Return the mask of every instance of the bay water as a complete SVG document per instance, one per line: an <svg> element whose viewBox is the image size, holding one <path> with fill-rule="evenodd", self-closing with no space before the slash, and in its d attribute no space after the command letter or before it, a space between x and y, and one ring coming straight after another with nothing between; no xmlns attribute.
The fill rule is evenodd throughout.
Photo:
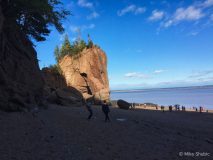
<svg viewBox="0 0 213 160"><path fill-rule="evenodd" d="M213 110L213 87L206 87L202 88L182 88L154 89L149 90L131 91L119 91L111 92L110 95L111 100L116 100L121 99L131 103L135 102L136 103L152 103L156 104L160 106L163 105L165 106L179 104L184 106L187 108L193 108L193 106L198 108L198 110L200 106L203 106L205 110L206 109Z"/></svg>

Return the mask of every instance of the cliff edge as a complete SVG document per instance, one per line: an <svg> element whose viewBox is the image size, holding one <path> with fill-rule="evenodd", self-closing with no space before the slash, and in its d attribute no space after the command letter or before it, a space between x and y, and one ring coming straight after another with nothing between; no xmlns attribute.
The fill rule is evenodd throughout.
<svg viewBox="0 0 213 160"><path fill-rule="evenodd" d="M6 24L5 18L2 13L2 9L0 5L0 109L7 111L26 111L37 108L40 105L45 105L42 99L42 95L44 86L44 81L42 76L38 65L37 54L32 45L31 41L24 35L22 31L18 26L15 21L10 23L10 25Z"/></svg>

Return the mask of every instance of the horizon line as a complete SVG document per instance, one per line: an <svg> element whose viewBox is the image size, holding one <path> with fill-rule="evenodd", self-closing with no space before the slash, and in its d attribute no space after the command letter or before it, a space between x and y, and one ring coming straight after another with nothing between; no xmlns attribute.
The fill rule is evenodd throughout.
<svg viewBox="0 0 213 160"><path fill-rule="evenodd" d="M136 91L145 90L149 90L164 89L173 89L177 88L175 89L180 88L196 88L209 87L213 87L213 85L206 85L202 86L193 86L179 87L175 87L161 88L155 88L141 89L131 89L117 90L111 90L111 92L120 91Z"/></svg>

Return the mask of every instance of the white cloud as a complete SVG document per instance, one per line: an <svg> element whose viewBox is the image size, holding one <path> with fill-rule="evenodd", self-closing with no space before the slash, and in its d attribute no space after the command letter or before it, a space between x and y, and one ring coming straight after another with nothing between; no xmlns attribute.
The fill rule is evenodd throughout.
<svg viewBox="0 0 213 160"><path fill-rule="evenodd" d="M189 35L197 35L198 33L199 32L194 32Z"/></svg>
<svg viewBox="0 0 213 160"><path fill-rule="evenodd" d="M187 77L189 78L196 78L204 76L202 75L193 75L191 76Z"/></svg>
<svg viewBox="0 0 213 160"><path fill-rule="evenodd" d="M210 18L213 22L213 13L210 17Z"/></svg>
<svg viewBox="0 0 213 160"><path fill-rule="evenodd" d="M213 73L213 70L206 70L202 71L198 71L199 74L198 75L194 75L187 77L190 78L196 78L204 76L208 74ZM193 74L195 72L193 69Z"/></svg>
<svg viewBox="0 0 213 160"><path fill-rule="evenodd" d="M157 33L155 34L159 34L161 28L164 24L165 23L161 22L159 27L157 29Z"/></svg>
<svg viewBox="0 0 213 160"><path fill-rule="evenodd" d="M73 33L77 32L78 28L77 26L72 25L71 24L70 29Z"/></svg>
<svg viewBox="0 0 213 160"><path fill-rule="evenodd" d="M109 80L115 79L119 76L116 75L112 75L114 76L109 77Z"/></svg>
<svg viewBox="0 0 213 160"><path fill-rule="evenodd" d="M190 6L187 8L178 8L173 15L169 18L171 19L166 22L161 22L159 27L157 29L157 33L158 35L163 25L166 29L167 28L173 24L175 25L179 23L181 21L191 21L195 20L197 21L196 25L197 24L199 19L205 16L205 15L206 14L202 13L202 9L201 8L197 8L194 6ZM195 35L198 33L196 32L192 33L188 34L190 35ZM152 19L154 19L154 16L152 16ZM183 30L184 29L180 30L183 31Z"/></svg>
<svg viewBox="0 0 213 160"><path fill-rule="evenodd" d="M182 31L186 28L184 27L180 30Z"/></svg>
<svg viewBox="0 0 213 160"><path fill-rule="evenodd" d="M73 1L71 1L68 5L67 3L67 7L73 7L75 5Z"/></svg>
<svg viewBox="0 0 213 160"><path fill-rule="evenodd" d="M154 72L152 73L155 74L163 72L168 72L170 70L157 70Z"/></svg>
<svg viewBox="0 0 213 160"><path fill-rule="evenodd" d="M140 79L145 79L152 78L154 76L152 75L138 75L136 76Z"/></svg>
<svg viewBox="0 0 213 160"><path fill-rule="evenodd" d="M88 28L88 27L84 25L80 28L81 30L82 31Z"/></svg>
<svg viewBox="0 0 213 160"><path fill-rule="evenodd" d="M164 4L168 3L165 1L160 2L163 4Z"/></svg>
<svg viewBox="0 0 213 160"><path fill-rule="evenodd" d="M64 40L64 36L63 35L59 35L59 40L62 41Z"/></svg>
<svg viewBox="0 0 213 160"><path fill-rule="evenodd" d="M184 3L184 1L181 1L178 5L178 6L182 6Z"/></svg>
<svg viewBox="0 0 213 160"><path fill-rule="evenodd" d="M94 11L93 13L88 16L87 15L87 19L90 19L99 17L99 14Z"/></svg>
<svg viewBox="0 0 213 160"><path fill-rule="evenodd" d="M203 28L212 26L213 25L212 20L213 22L213 15L211 20L210 18L209 22L208 20L204 25L203 23ZM211 15L210 17L211 19Z"/></svg>
<svg viewBox="0 0 213 160"><path fill-rule="evenodd" d="M208 77L207 79L213 79L213 75L212 77Z"/></svg>
<svg viewBox="0 0 213 160"><path fill-rule="evenodd" d="M133 12L135 10L136 6L135 5L131 5L124 8L124 9L120 11L120 10L117 12L118 16L122 16L127 12Z"/></svg>
<svg viewBox="0 0 213 160"><path fill-rule="evenodd" d="M92 24L88 26L84 25L82 27L78 27L73 25L72 25L69 27L72 32L75 33L79 30L77 29L80 28L81 31L88 29L86 28L91 28L89 29L96 27L94 26L96 25Z"/></svg>
<svg viewBox="0 0 213 160"><path fill-rule="evenodd" d="M66 28L66 25L62 25L63 28Z"/></svg>
<svg viewBox="0 0 213 160"><path fill-rule="evenodd" d="M213 4L213 0L206 0L206 1L202 3L201 1L194 1L196 2L192 5L186 8L181 7L177 9L176 10L172 16L169 16L167 21L162 21L157 29L157 33L158 35L162 27L168 28L169 26L173 25L177 25L179 22L184 21L196 21L196 23L194 25L198 24L200 19L206 16L208 14L203 13L204 8L207 7L212 6ZM160 14L158 14L157 10L154 10L152 14L153 15L149 17L148 20L152 21L161 19L162 18ZM204 27L207 26L211 26L211 19L213 22L213 14L211 15L210 16L210 20L206 23L202 26ZM194 35L198 34L198 32L192 32L187 35ZM183 31L183 29L180 30ZM157 18L158 17L160 18Z"/></svg>
<svg viewBox="0 0 213 160"><path fill-rule="evenodd" d="M140 79L144 79L151 78L155 75L140 75L139 73L133 72L134 73L129 73L124 75L124 78L129 77L136 77Z"/></svg>
<svg viewBox="0 0 213 160"><path fill-rule="evenodd" d="M209 77L209 78L207 81L206 79L202 80L195 80L191 81L187 80L183 80L167 81L163 81L155 83L147 83L131 84L110 84L110 89L135 89L152 88L159 88L176 87L180 87L193 86L210 85L213 83L213 77Z"/></svg>
<svg viewBox="0 0 213 160"><path fill-rule="evenodd" d="M150 21L157 21L163 18L164 12L163 11L159 11L158 13L157 9L152 12L152 16L151 16L147 19Z"/></svg>
<svg viewBox="0 0 213 160"><path fill-rule="evenodd" d="M164 25L166 28L170 26L172 24L172 20L169 20L169 21L164 24Z"/></svg>
<svg viewBox="0 0 213 160"><path fill-rule="evenodd" d="M74 41L77 39L75 38L70 39L73 41Z"/></svg>
<svg viewBox="0 0 213 160"><path fill-rule="evenodd" d="M96 25L92 24L87 28L94 28L95 26Z"/></svg>
<svg viewBox="0 0 213 160"><path fill-rule="evenodd" d="M143 7L144 8L140 7L135 10L135 15L141 14L142 13L146 11L146 9L147 8Z"/></svg>
<svg viewBox="0 0 213 160"><path fill-rule="evenodd" d="M213 70L206 70L204 71L198 71L199 73L204 74L208 74L213 73Z"/></svg>
<svg viewBox="0 0 213 160"><path fill-rule="evenodd" d="M134 73L129 73L124 75L124 77L133 77L137 75L135 71Z"/></svg>
<svg viewBox="0 0 213 160"><path fill-rule="evenodd" d="M137 52L143 52L141 50L137 50Z"/></svg>
<svg viewBox="0 0 213 160"><path fill-rule="evenodd" d="M163 72L163 70L156 70L154 73L154 74Z"/></svg>
<svg viewBox="0 0 213 160"><path fill-rule="evenodd" d="M196 70L192 69L192 73L195 73L195 71Z"/></svg>
<svg viewBox="0 0 213 160"><path fill-rule="evenodd" d="M206 0L203 4L204 7L208 7L212 5L213 5L213 0Z"/></svg>
<svg viewBox="0 0 213 160"><path fill-rule="evenodd" d="M91 8L92 9L93 8L93 4L88 2L85 1L87 0L80 0L76 3L80 6L83 7Z"/></svg>
<svg viewBox="0 0 213 160"><path fill-rule="evenodd" d="M178 8L175 13L174 16L174 20L176 21L189 20L187 21L195 20L199 20L201 18L205 16L205 14L200 13L203 11L199 8L196 9L194 6L189 6L189 7L185 9L183 8Z"/></svg>

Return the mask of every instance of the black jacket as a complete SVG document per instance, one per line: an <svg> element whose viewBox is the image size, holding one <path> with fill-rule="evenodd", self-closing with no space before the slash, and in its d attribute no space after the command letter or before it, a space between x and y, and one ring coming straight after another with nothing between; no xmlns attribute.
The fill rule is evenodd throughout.
<svg viewBox="0 0 213 160"><path fill-rule="evenodd" d="M104 103L102 106L102 111L105 112L110 112L108 104Z"/></svg>

